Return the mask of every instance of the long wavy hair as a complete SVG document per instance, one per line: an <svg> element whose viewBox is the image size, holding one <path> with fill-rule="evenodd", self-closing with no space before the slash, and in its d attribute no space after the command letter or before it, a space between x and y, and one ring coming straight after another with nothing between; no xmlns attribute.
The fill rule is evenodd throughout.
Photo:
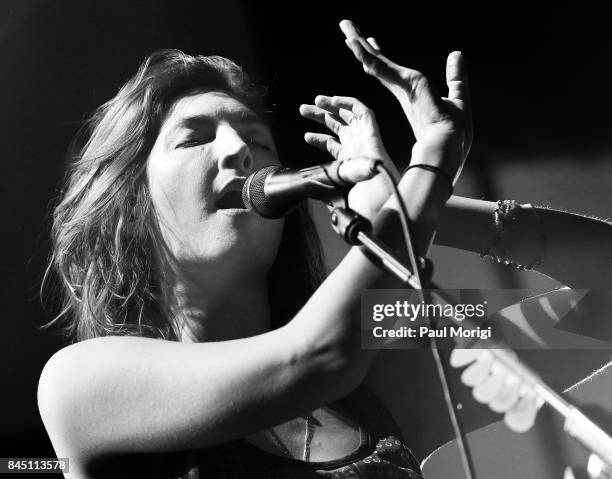
<svg viewBox="0 0 612 479"><path fill-rule="evenodd" d="M110 335L138 335L176 340L180 337L176 328L162 313L160 306L160 284L155 272L154 247L159 240L156 221L146 179L146 161L168 111L179 98L195 91L224 91L266 119L264 93L253 85L243 70L233 62L220 56L191 56L176 50L161 50L152 54L143 62L135 76L124 85L115 97L97 109L76 137L71 148L67 174L53 214L52 237L53 247L45 282L52 270L57 274L61 305L60 313L45 327L59 323L72 341ZM274 328L284 324L295 314L320 283L324 274L320 241L305 205L287 216L278 255L268 275L270 303Z"/></svg>

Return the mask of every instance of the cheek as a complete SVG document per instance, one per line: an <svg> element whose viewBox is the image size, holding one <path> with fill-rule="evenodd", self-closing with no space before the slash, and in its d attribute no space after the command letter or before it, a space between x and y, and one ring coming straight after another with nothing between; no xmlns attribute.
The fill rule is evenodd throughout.
<svg viewBox="0 0 612 479"><path fill-rule="evenodd" d="M213 199L212 192L212 173L201 167L201 162L197 161L181 162L170 159L150 158L147 167L147 177L153 203L159 215L172 223L190 222L202 217L212 204Z"/></svg>

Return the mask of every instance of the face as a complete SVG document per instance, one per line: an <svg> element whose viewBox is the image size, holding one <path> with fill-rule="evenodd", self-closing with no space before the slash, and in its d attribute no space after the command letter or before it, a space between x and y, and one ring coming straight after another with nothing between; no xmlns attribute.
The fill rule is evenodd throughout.
<svg viewBox="0 0 612 479"><path fill-rule="evenodd" d="M157 213L163 238L174 258L181 262L188 261L215 267L214 272L220 275L225 271L267 270L274 261L282 234L282 220L269 220L260 218L243 207L240 195L244 181L252 172L265 166L280 164L270 131L249 108L227 94L219 92L194 93L179 99L170 110L163 124L147 162L147 177L152 200Z"/></svg>

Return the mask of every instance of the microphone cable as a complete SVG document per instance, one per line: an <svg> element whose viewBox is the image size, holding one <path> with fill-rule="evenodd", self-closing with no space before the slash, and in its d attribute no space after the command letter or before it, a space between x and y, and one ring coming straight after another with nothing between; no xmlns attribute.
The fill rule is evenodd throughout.
<svg viewBox="0 0 612 479"><path fill-rule="evenodd" d="M456 401L454 392L449 381L449 369L440 355L435 337L430 337L430 345L436 366L449 416L460 454L464 471L467 479L475 479L476 477L472 456L462 422L456 411L459 407ZM425 297L421 275L421 269L418 264L419 260L416 255L413 241L409 224L410 222L405 203L399 191L396 180L382 161L377 161L375 167L378 172L382 172L387 178L392 187L394 196L399 206L399 213L402 231L413 273L421 289L416 290L420 300L426 305ZM422 258L424 269L429 260ZM432 318L430 318L430 327L432 324Z"/></svg>

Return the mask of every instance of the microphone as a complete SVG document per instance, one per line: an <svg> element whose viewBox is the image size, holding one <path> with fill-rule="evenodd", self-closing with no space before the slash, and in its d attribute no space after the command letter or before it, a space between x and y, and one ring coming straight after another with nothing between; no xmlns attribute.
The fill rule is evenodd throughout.
<svg viewBox="0 0 612 479"><path fill-rule="evenodd" d="M286 216L302 201L307 198L311 198L325 200L330 198L338 189L345 190L356 183L370 179L377 174L378 166L383 162L377 159L362 157L344 161L335 161L304 169L291 169L280 166L270 166L259 169L250 175L243 184L242 199L245 207L265 218L276 219Z"/></svg>

